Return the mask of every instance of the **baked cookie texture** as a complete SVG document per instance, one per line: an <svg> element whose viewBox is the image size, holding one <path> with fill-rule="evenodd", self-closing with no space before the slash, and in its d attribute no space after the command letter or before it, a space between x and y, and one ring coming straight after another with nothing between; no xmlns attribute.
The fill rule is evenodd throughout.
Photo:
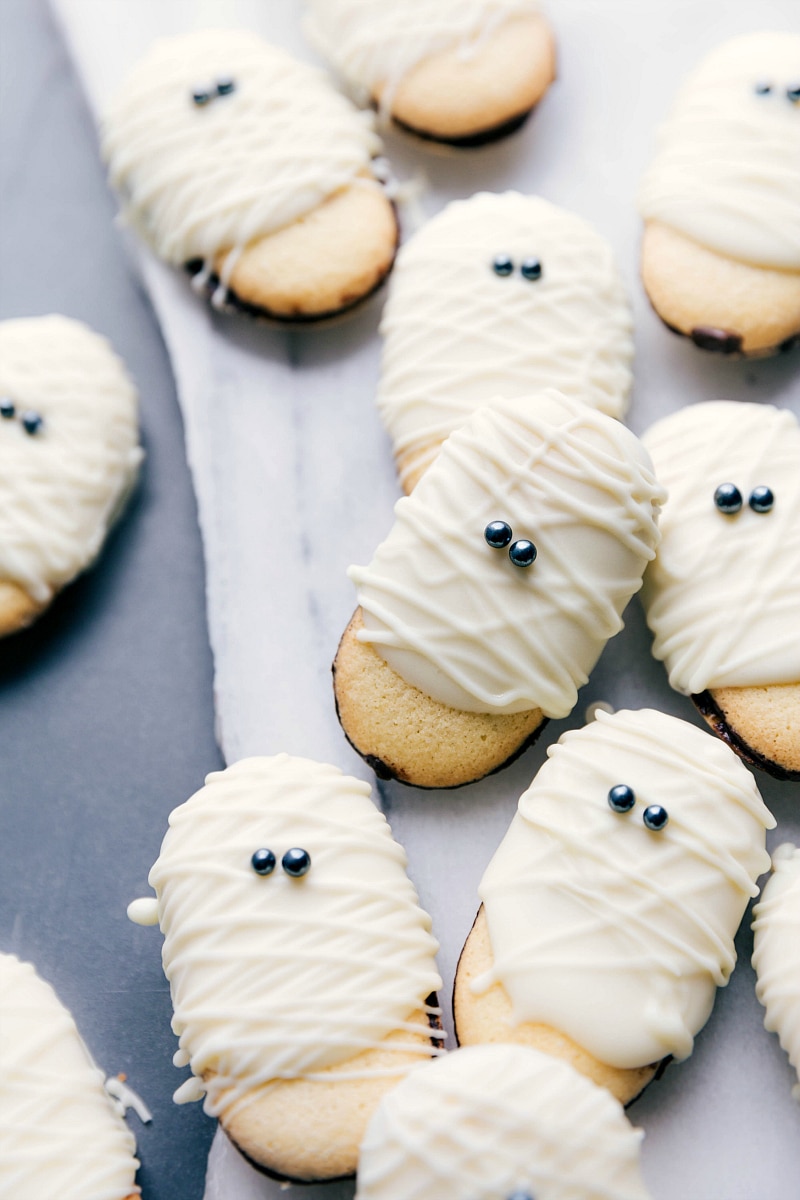
<svg viewBox="0 0 800 1200"><path fill-rule="evenodd" d="M754 949L751 961L757 977L756 993L765 1010L764 1026L767 1030L777 1033L780 1043L796 1072L800 1075L800 849L789 843L776 848L772 858L773 871L753 912ZM792 1089L793 1097L800 1102L800 1081Z"/></svg>
<svg viewBox="0 0 800 1200"><path fill-rule="evenodd" d="M653 557L658 539L656 519L663 492L652 473L649 458L634 435L618 422L574 399L549 389L532 398L495 399L478 409L450 438L413 493L397 502L394 526L367 567L350 567L360 605L342 640L334 664L334 688L340 721L351 744L381 775L425 787L456 787L498 769L523 749L546 719L569 714L606 641L622 628L621 612L640 585L645 564ZM487 544L488 527L498 522L509 535L500 547ZM520 551L536 560L519 566Z"/></svg>
<svg viewBox="0 0 800 1200"><path fill-rule="evenodd" d="M134 1200L141 1192L134 1179L139 1163L135 1156L135 1139L123 1120L119 1107L105 1090L103 1073L94 1063L69 1012L64 1007L49 984L40 979L32 966L9 954L0 954L0 1127L2 1131L2 1165L0 1169L0 1197L4 1200Z"/></svg>
<svg viewBox="0 0 800 1200"><path fill-rule="evenodd" d="M632 315L610 245L587 222L537 196L508 192L501 194L482 193L449 204L406 243L399 253L382 319L383 350L377 405L392 440L402 486L410 492L445 440L482 403L495 396L534 396L539 389L551 386L618 419L625 415L631 385Z"/></svg>
<svg viewBox="0 0 800 1200"><path fill-rule="evenodd" d="M305 29L320 54L327 58L361 103L375 103L382 115L425 139L463 146L479 145L511 132L521 125L555 79L556 59L554 35L536 0L398 0L390 5L381 0L309 0Z"/></svg>
<svg viewBox="0 0 800 1200"><path fill-rule="evenodd" d="M30 624L51 602L55 595L93 562L135 483L143 453L138 441L138 396L128 373L106 339L79 322L60 315L0 321L0 636L13 633Z"/></svg>
<svg viewBox="0 0 800 1200"><path fill-rule="evenodd" d="M128 220L163 259L193 272L195 287L208 293L214 305L282 320L313 321L346 310L371 293L392 267L398 236L394 207L371 167L381 148L369 114L361 113L318 72L245 30L203 30L157 41L125 81L105 114L102 130L103 153Z"/></svg>
<svg viewBox="0 0 800 1200"><path fill-rule="evenodd" d="M710 1016L717 988L727 983L736 961L734 937L750 897L757 894L756 879L769 865L764 832L775 824L746 768L726 746L690 724L652 710L622 711L612 715L600 710L594 723L563 735L520 802L519 810L479 885L482 907L457 969L454 1001L458 1040L463 1044L501 1041L533 1046L566 1060L625 1103L632 1101L667 1058L685 1059L692 1051L694 1038Z"/></svg>
<svg viewBox="0 0 800 1200"><path fill-rule="evenodd" d="M133 921L160 924L164 937L162 957L174 1004L173 1029L181 1041L175 1064L191 1066L193 1074L175 1093L178 1103L205 1097L205 1108L251 1160L269 1173L304 1182L354 1174L362 1131L380 1097L410 1069L440 1050L435 994L442 983L435 967L436 940L405 871L406 856L370 799L369 786L329 766L282 754L271 758L249 758L208 777L204 787L170 815L170 827L149 878L158 898L135 901L128 910Z"/></svg>
<svg viewBox="0 0 800 1200"><path fill-rule="evenodd" d="M646 1200L649 1194L642 1181L639 1163L642 1131L632 1128L619 1105L604 1091L561 1062L536 1050L507 1045L465 1047L411 1074L384 1098L371 1120L361 1147L356 1200L493 1200L536 1195L537 1200Z"/></svg>
<svg viewBox="0 0 800 1200"><path fill-rule="evenodd" d="M672 687L689 696L712 727L747 761L782 779L800 779L800 622L800 528L795 518L800 498L800 424L792 412L764 404L714 401L686 407L656 423L643 435L658 477L670 494L660 521L662 538L658 553L646 572L642 597L649 626L654 633L653 654L665 663ZM721 485L733 486L732 503L720 509L716 498Z"/></svg>
<svg viewBox="0 0 800 1200"><path fill-rule="evenodd" d="M725 354L764 355L788 349L800 333L800 35L784 31L747 34L724 43L704 59L681 88L668 119L659 131L656 155L640 186L639 208L645 222L641 263L643 283L655 310L670 328L691 338L698 347Z"/></svg>

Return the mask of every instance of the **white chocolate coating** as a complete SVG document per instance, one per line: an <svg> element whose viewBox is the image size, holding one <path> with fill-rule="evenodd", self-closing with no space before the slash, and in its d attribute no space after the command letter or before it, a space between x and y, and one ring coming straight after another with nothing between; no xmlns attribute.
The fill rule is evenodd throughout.
<svg viewBox="0 0 800 1200"><path fill-rule="evenodd" d="M104 115L103 148L113 186L120 192L129 217L162 258L179 265L198 259L211 261L220 251L233 251L226 265L232 270L236 252L251 242L292 223L366 171L379 146L368 114L360 113L332 87L323 74L244 30L201 30L179 37L159 40L134 69ZM235 91L199 107L192 102L193 88L213 84L224 76L234 79Z"/></svg>
<svg viewBox="0 0 800 1200"><path fill-rule="evenodd" d="M671 686L688 695L712 688L800 682L800 534L800 424L792 412L757 403L714 401L686 407L655 424L642 438L652 456L658 478L670 494L660 520L662 539L656 559L648 569L642 594L648 622L654 634L653 654L666 663ZM744 497L741 511L733 516L720 513L712 499L718 484L733 482ZM771 513L755 514L747 504L753 488L768 485L776 497Z"/></svg>
<svg viewBox="0 0 800 1200"><path fill-rule="evenodd" d="M766 1011L764 1023L766 1029L777 1034L790 1062L800 1077L800 848L785 843L773 853L773 873L763 889L761 897L753 912L754 950L751 962L757 974L756 995ZM800 1102L800 1081L793 1088L792 1095Z"/></svg>
<svg viewBox="0 0 800 1200"><path fill-rule="evenodd" d="M648 1200L638 1164L643 1132L630 1126L620 1105L606 1091L579 1074L568 1064L531 1048L501 1044L465 1047L412 1073L384 1098L371 1120L361 1145L356 1200L505 1200L517 1191L528 1192L540 1200Z"/></svg>
<svg viewBox="0 0 800 1200"><path fill-rule="evenodd" d="M143 453L138 444L137 395L124 366L105 339L79 322L57 315L11 320L0 323L0 396L11 398L18 414L12 419L0 418L0 580L18 583L38 602L44 603L95 559L111 524L133 485ZM34 437L26 433L18 417L27 409L41 415L45 424Z"/></svg>
<svg viewBox="0 0 800 1200"><path fill-rule="evenodd" d="M312 43L356 92L366 98L385 86L384 107L405 74L418 63L432 54L456 47L466 57L473 55L484 37L508 18L539 12L539 0L391 0L309 0L305 29Z"/></svg>
<svg viewBox="0 0 800 1200"><path fill-rule="evenodd" d="M714 251L755 266L800 270L800 103L789 100L786 89L800 85L800 34L783 31L746 34L723 44L704 59L681 88L669 117L659 131L657 155L641 183L639 207L644 219L660 221ZM757 94L756 85L762 82L772 85L769 94Z"/></svg>
<svg viewBox="0 0 800 1200"><path fill-rule="evenodd" d="M648 709L608 714L599 710L590 726L564 733L520 802L519 810L480 884L493 953L493 966L473 984L477 993L500 981L511 1000L514 1023L542 1022L564 1033L602 1062L618 1068L642 1067L670 1055L682 1060L691 1053L694 1037L710 1016L717 987L726 984L736 961L734 937L758 877L769 865L764 830L775 825L749 772L729 748L713 736L671 716ZM610 788L625 783L636 793L636 807L621 815L607 803ZM654 833L643 824L644 809L653 803L667 808L669 824Z"/></svg>
<svg viewBox="0 0 800 1200"><path fill-rule="evenodd" d="M549 390L532 398L496 399L482 407L447 440L437 460L410 495L397 502L394 526L367 568L350 567L365 621L360 633L404 680L446 705L466 711L505 713L541 708L547 716L562 717L570 712L606 641L622 628L621 612L640 586L644 566L654 555L658 539L656 519L663 492L652 473L649 458L634 435L621 424L578 401ZM488 522L507 521L515 538L532 539L539 552L530 568L515 568L505 550L490 549L483 536Z"/></svg>
<svg viewBox="0 0 800 1200"><path fill-rule="evenodd" d="M430 461L443 440L490 397L530 395L542 387L554 387L616 418L625 415L630 387L633 350L631 313L609 244L582 219L538 197L509 192L502 194L479 193L467 200L452 202L402 247L397 259L381 327L384 340L378 407L399 455L415 456L425 450ZM525 280L518 268L527 257L540 260L543 275L536 281ZM491 266L498 253L507 253L514 262L514 274L500 278Z"/></svg>
<svg viewBox="0 0 800 1200"><path fill-rule="evenodd" d="M180 1039L179 1063L189 1062L196 1077L205 1077L206 1109L212 1115L226 1114L254 1097L254 1090L275 1080L319 1078L323 1069L345 1063L341 1073L326 1073L324 1079L361 1077L360 1069L348 1062L362 1051L382 1045L385 1035L406 1028L411 1033L431 1034L411 1016L426 1009L426 999L442 985L434 961L437 945L406 873L404 852L371 800L367 783L345 776L336 768L282 754L274 758L246 758L222 772L209 774L205 787L170 814L170 827L148 880L158 893L158 917L164 935L163 964L173 994L173 1028ZM308 850L312 869L300 879L289 878L280 861L292 846ZM272 849L278 861L273 874L259 877L250 863L254 851ZM428 1041L394 1041L386 1049L415 1051L422 1059L433 1052ZM175 1099L199 1099L204 1084L198 1079L183 1085ZM149 924L154 914L138 902L128 915ZM396 1069L398 1076L410 1068L400 1061Z"/></svg>
<svg viewBox="0 0 800 1200"><path fill-rule="evenodd" d="M135 1140L104 1088L104 1075L93 1062L69 1012L61 1004L50 985L38 977L33 967L6 953L0 957L0 1200L123 1200L139 1192L136 1182Z"/></svg>

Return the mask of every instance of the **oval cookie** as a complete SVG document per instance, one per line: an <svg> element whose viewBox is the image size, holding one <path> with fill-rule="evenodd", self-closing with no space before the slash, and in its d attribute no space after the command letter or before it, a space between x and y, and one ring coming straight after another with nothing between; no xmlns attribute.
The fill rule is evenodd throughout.
<svg viewBox="0 0 800 1200"><path fill-rule="evenodd" d="M734 937L758 877L768 865L764 831L775 824L746 768L727 747L696 727L653 710L600 712L592 725L563 734L521 801L517 812L478 889L484 905L463 951L456 978L455 1015L460 1043L503 1041L533 1045L564 1058L626 1103L635 1097L666 1057L686 1058L712 1009L717 987L726 984L736 961Z"/></svg>
<svg viewBox="0 0 800 1200"><path fill-rule="evenodd" d="M727 354L765 355L788 347L800 333L800 35L783 31L747 34L725 43L706 57L681 88L669 118L659 131L657 154L640 187L639 207L645 222L641 275L656 312L675 331L691 337L698 347Z"/></svg>
<svg viewBox="0 0 800 1200"><path fill-rule="evenodd" d="M619 419L627 409L633 351L631 313L610 245L584 220L538 197L509 192L502 194L483 193L450 204L402 246L382 319L383 351L377 406L393 441L401 483L409 492L443 442L479 405L494 396L531 396L540 389L551 386Z"/></svg>
<svg viewBox="0 0 800 1200"><path fill-rule="evenodd" d="M349 569L358 590L359 610L341 642L333 670L339 718L352 745L382 774L425 787L457 786L496 770L523 748L546 718L569 714L606 641L622 628L621 612L638 587L658 540L656 519L663 492L652 473L649 458L634 435L617 421L551 389L532 398L497 399L481 407L448 441L412 494L398 501L394 526L368 566Z"/></svg>
<svg viewBox="0 0 800 1200"><path fill-rule="evenodd" d="M800 848L785 843L773 853L773 873L763 889L761 897L753 912L754 947L752 964L757 976L756 993L765 1010L764 1026L767 1030L777 1033L780 1043L795 1070L800 1074ZM793 1096L800 1102L800 1081L793 1088Z"/></svg>
<svg viewBox="0 0 800 1200"><path fill-rule="evenodd" d="M431 996L442 985L433 959L438 948L405 870L406 856L370 799L369 786L328 766L283 754L272 758L249 758L208 777L203 788L170 815L170 827L149 877L158 899L135 901L128 914L139 923L159 923L164 934L163 961L174 1006L173 1028L181 1041L176 1063L191 1066L193 1075L175 1094L178 1102L205 1097L205 1111L219 1118L228 1135L250 1159L271 1173L298 1180L319 1180L353 1174L362 1131L379 1098L408 1070L436 1052L441 1038Z"/></svg>
<svg viewBox="0 0 800 1200"><path fill-rule="evenodd" d="M197 287L207 289L215 305L283 319L314 320L348 309L376 288L392 265L398 234L393 206L370 169L380 146L366 114L358 112L319 72L244 30L203 30L156 42L127 79L106 112L103 124L103 152L127 217L163 260L192 270Z"/></svg>
<svg viewBox="0 0 800 1200"><path fill-rule="evenodd" d="M59 315L0 321L0 637L29 625L47 607L57 593L93 562L134 483L143 454L138 441L138 399L125 367L105 339L81 323Z"/></svg>

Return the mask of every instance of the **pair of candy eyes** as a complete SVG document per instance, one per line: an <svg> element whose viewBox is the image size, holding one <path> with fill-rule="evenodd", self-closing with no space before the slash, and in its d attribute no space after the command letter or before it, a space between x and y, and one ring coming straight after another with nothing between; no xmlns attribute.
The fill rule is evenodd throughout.
<svg viewBox="0 0 800 1200"><path fill-rule="evenodd" d="M787 86L785 96L794 104L800 103L800 84L795 84ZM774 85L770 82L766 81L759 81L755 86L754 90L757 95L767 95L772 93L774 89Z"/></svg>
<svg viewBox="0 0 800 1200"><path fill-rule="evenodd" d="M505 521L493 521L486 526L484 532L485 541L492 549L504 549L508 547L509 558L514 565L521 568L531 567L537 556L537 549L533 542L527 539L519 539L512 542L513 534L511 528Z"/></svg>
<svg viewBox="0 0 800 1200"><path fill-rule="evenodd" d="M34 436L42 429L44 422L42 416L33 410L27 410L19 413L19 419L24 429L29 435ZM13 419L17 415L15 403L9 398L5 397L0 399L0 417L7 420Z"/></svg>
<svg viewBox="0 0 800 1200"><path fill-rule="evenodd" d="M523 260L519 267L522 277L532 282L539 280L542 276L542 265L540 261L532 256ZM508 277L514 272L514 263L511 257L505 253L499 253L493 258L492 267L495 273L501 277Z"/></svg>
<svg viewBox="0 0 800 1200"><path fill-rule="evenodd" d="M743 505L743 497L741 492L735 484L727 482L717 486L714 495L714 502L719 511L727 515L733 515L739 512ZM764 514L770 512L774 505L774 494L769 487L761 485L753 488L748 501L749 506L755 513Z"/></svg>
<svg viewBox="0 0 800 1200"><path fill-rule="evenodd" d="M614 813L623 814L630 812L636 804L636 798L634 790L628 784L619 784L612 787L608 793L608 803ZM646 807L643 813L643 822L648 831L659 832L665 828L669 820L668 811L661 805L653 804Z"/></svg>
<svg viewBox="0 0 800 1200"><path fill-rule="evenodd" d="M311 866L311 857L307 850L297 847L293 847L286 851L281 860L281 864L285 873L293 878L299 878L307 874ZM273 851L267 848L260 848L253 853L251 860L251 866L257 874L264 876L272 874L278 862Z"/></svg>
<svg viewBox="0 0 800 1200"><path fill-rule="evenodd" d="M203 107L209 104L213 99L231 94L235 90L236 86L234 79L228 76L218 78L215 83L197 85L192 91L192 100L195 106Z"/></svg>

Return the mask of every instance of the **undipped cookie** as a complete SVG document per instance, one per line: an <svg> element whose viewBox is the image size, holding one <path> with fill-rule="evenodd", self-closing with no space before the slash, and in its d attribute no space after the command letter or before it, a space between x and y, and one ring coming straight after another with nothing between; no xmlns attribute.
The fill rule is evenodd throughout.
<svg viewBox="0 0 800 1200"><path fill-rule="evenodd" d="M653 710L623 711L610 715L600 709L593 724L563 735L519 803L519 810L478 887L483 904L460 958L455 987L455 1016L459 1043L508 1042L531 1045L568 1061L623 1102L633 1100L669 1056L685 1060L712 1009L717 988L727 982L736 960L734 937L750 897L757 893L756 878L769 866L764 830L775 825L748 770L726 746L692 725Z"/></svg>
<svg viewBox="0 0 800 1200"><path fill-rule="evenodd" d="M132 72L104 114L103 147L113 185L120 194L126 216L163 260L192 270L197 286L207 288L214 304L280 319L313 320L347 310L374 290L391 268L398 238L394 209L371 164L380 147L367 114L359 112L320 73L247 31L203 30L157 42Z"/></svg>
<svg viewBox="0 0 800 1200"><path fill-rule="evenodd" d="M464 146L480 145L511 132L521 125L555 78L555 46L552 31L536 0L391 0L310 0L306 29L311 40L361 99L377 104L382 112L413 133L433 141Z"/></svg>
<svg viewBox="0 0 800 1200"><path fill-rule="evenodd" d="M689 336L701 348L726 354L765 355L787 348L800 334L800 35L784 31L747 34L724 43L704 59L680 90L669 119L659 131L658 150L640 188L639 207L645 223L642 247L642 277L655 311L673 331Z"/></svg>
<svg viewBox="0 0 800 1200"><path fill-rule="evenodd" d="M773 871L753 912L754 946L752 964L757 976L756 993L765 1010L764 1026L768 1031L775 1032L793 1067L800 1075L800 849L790 844L783 844L772 855ZM793 1096L800 1102L800 1081L793 1087Z"/></svg>

